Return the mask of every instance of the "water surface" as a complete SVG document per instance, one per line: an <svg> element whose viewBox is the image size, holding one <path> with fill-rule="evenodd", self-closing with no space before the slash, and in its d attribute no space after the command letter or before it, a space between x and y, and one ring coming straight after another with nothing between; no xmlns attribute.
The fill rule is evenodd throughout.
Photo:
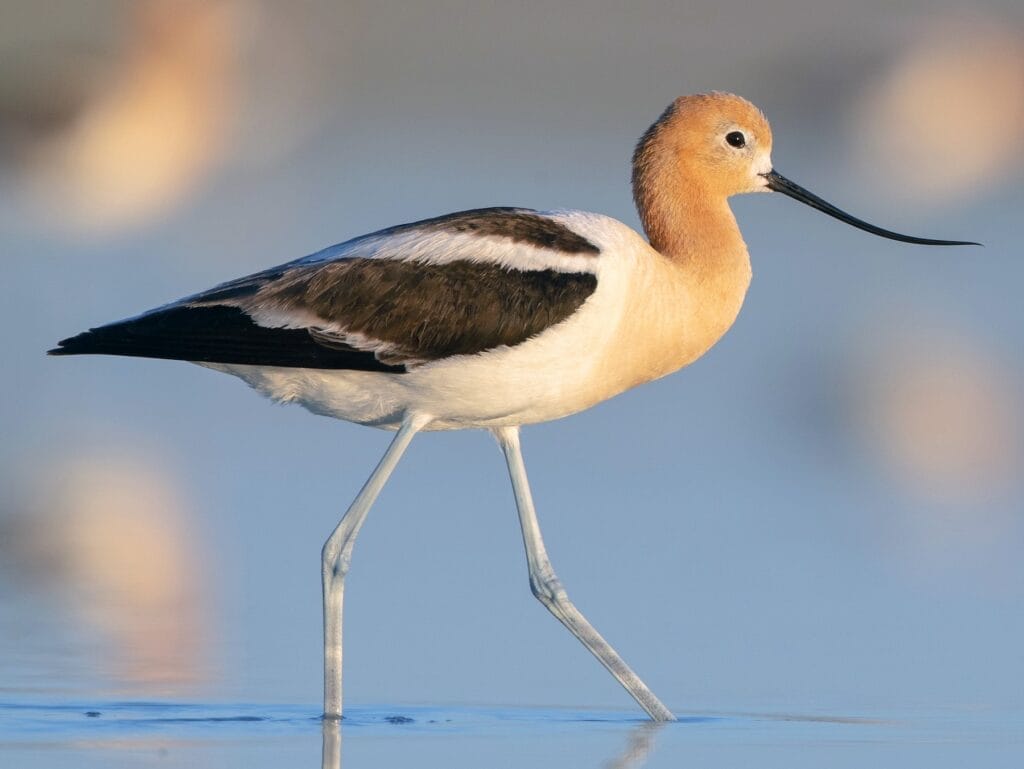
<svg viewBox="0 0 1024 769"><path fill-rule="evenodd" d="M678 724L654 725L629 713L595 710L490 707L352 706L341 724L321 721L317 708L303 705L229 704L126 701L64 702L30 701L0 703L0 765L13 767L186 766L192 769L207 767L386 767L577 767L780 766L1018 767L1024 760L1024 713L975 709L900 713L681 713Z"/></svg>

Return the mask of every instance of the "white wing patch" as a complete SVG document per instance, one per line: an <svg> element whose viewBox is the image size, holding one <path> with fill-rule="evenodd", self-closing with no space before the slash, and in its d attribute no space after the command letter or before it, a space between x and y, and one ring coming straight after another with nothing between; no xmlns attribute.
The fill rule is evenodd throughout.
<svg viewBox="0 0 1024 769"><path fill-rule="evenodd" d="M369 258L392 259L428 264L443 264L459 261L495 264L505 268L525 271L538 270L552 270L569 273L596 272L597 257L591 254L570 254L496 236L457 232L412 230L407 232L378 236L367 236L306 257L296 264L312 264L329 262L347 258Z"/></svg>

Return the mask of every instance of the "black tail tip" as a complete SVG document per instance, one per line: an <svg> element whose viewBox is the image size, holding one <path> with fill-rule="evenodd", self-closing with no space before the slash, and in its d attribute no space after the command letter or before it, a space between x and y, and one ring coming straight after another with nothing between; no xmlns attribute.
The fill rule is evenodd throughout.
<svg viewBox="0 0 1024 769"><path fill-rule="evenodd" d="M89 352L87 344L83 344L92 332L85 332L75 336L64 339L58 342L56 347L49 349L46 354L49 356L62 356L78 354Z"/></svg>

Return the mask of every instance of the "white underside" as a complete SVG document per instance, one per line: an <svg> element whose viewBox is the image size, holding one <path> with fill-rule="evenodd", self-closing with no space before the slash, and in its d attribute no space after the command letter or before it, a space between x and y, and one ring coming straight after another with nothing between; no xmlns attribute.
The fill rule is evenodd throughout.
<svg viewBox="0 0 1024 769"><path fill-rule="evenodd" d="M608 362L619 359L614 348L632 344L630 322L622 323L628 297L637 290L638 278L660 258L636 232L612 218L578 212L565 212L564 221L601 248L597 261L598 287L581 308L568 319L520 345L498 348L476 355L454 357L422 365L404 374L223 364L200 364L240 377L258 391L279 402L300 404L314 413L395 430L408 412L433 417L426 429L436 430L493 427L549 421L583 410L635 384L638 378Z"/></svg>
<svg viewBox="0 0 1024 769"><path fill-rule="evenodd" d="M497 350L476 356L467 356L425 366L406 374L219 364L201 364L240 377L256 390L279 402L300 404L311 412L361 424L396 430L409 412L433 417L424 429L433 430L476 428L533 423L555 419L582 410L593 404L573 395L573 389L584 384L571 368L539 375L538 357L518 348Z"/></svg>

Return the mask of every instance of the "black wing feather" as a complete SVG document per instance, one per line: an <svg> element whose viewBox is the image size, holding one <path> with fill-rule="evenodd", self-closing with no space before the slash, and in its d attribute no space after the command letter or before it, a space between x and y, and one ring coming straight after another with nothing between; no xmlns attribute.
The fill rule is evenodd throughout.
<svg viewBox="0 0 1024 769"><path fill-rule="evenodd" d="M96 328L60 342L58 347L48 352L52 355L103 354L218 363L356 370L401 373L406 367L382 363L371 353L337 345L325 346L315 341L306 329L267 328L258 325L239 308L222 306L175 306Z"/></svg>

